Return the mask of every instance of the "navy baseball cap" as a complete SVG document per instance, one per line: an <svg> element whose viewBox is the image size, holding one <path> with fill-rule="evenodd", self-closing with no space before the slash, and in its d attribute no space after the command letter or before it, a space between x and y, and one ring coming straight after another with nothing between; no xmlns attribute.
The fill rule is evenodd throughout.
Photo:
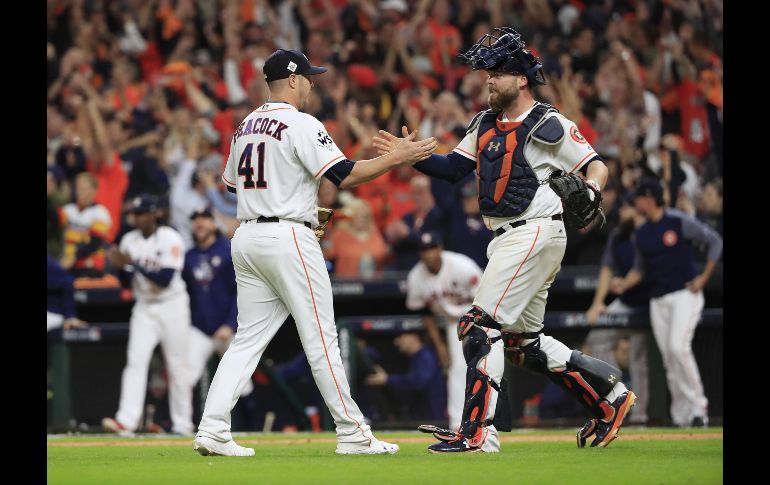
<svg viewBox="0 0 770 485"><path fill-rule="evenodd" d="M657 201L662 202L663 198L663 188L659 180L652 178L645 178L638 185L634 193L634 198L647 196L652 197Z"/></svg>
<svg viewBox="0 0 770 485"><path fill-rule="evenodd" d="M193 212L190 216L190 220L194 220L198 217L204 217L213 218L213 215L210 209L208 207L206 208L198 209Z"/></svg>
<svg viewBox="0 0 770 485"><path fill-rule="evenodd" d="M132 199L130 203L128 212L133 213L140 213L153 212L160 208L160 205L157 197L150 194L140 194Z"/></svg>
<svg viewBox="0 0 770 485"><path fill-rule="evenodd" d="M313 66L304 54L296 50L292 50L278 49L269 56L262 67L266 82L288 78L291 74L306 75L311 75L320 74L326 72L328 68Z"/></svg>
<svg viewBox="0 0 770 485"><path fill-rule="evenodd" d="M419 249L424 250L437 247L443 245L443 241L440 234L436 232L425 232L420 235Z"/></svg>

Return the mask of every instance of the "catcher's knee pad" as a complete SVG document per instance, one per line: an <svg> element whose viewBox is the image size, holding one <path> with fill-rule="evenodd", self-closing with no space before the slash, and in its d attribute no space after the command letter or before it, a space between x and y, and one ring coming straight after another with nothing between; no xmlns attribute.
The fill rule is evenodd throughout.
<svg viewBox="0 0 770 485"><path fill-rule="evenodd" d="M501 330L501 326L490 316L480 308L474 305L468 312L461 317L457 327L458 338L462 341L471 329L477 326L484 327L497 330Z"/></svg>
<svg viewBox="0 0 770 485"><path fill-rule="evenodd" d="M513 364L541 374L549 374L547 363L547 355L540 348L540 341L539 337L523 347L516 347L521 340L521 335L512 335L506 335L505 340L505 353L508 358Z"/></svg>
<svg viewBox="0 0 770 485"><path fill-rule="evenodd" d="M465 335L462 341L463 354L467 365L472 368L475 368L480 360L486 356L491 350L491 345L502 337L498 336L491 337L479 327L472 327Z"/></svg>
<svg viewBox="0 0 770 485"><path fill-rule="evenodd" d="M566 364L565 370L550 372L549 376L553 382L563 388L574 397L592 413L594 417L607 420L613 417L614 409L604 398L612 389L619 380L620 370L605 362L585 355L578 350L573 350L570 359Z"/></svg>
<svg viewBox="0 0 770 485"><path fill-rule="evenodd" d="M483 426L485 423L485 417L489 408L491 394L492 388L500 393L500 387L487 375L482 370L469 366L467 370L466 379L465 404L463 409L462 422L459 432L466 438L471 446L480 446L483 439Z"/></svg>

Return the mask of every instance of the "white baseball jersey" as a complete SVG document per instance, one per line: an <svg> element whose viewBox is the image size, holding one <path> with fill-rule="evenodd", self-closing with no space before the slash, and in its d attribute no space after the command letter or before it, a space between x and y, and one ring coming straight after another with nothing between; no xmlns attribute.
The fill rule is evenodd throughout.
<svg viewBox="0 0 770 485"><path fill-rule="evenodd" d="M556 117L560 122L564 130L564 135L561 142L557 145L545 145L530 138L525 147L524 154L540 182L547 180L551 173L556 170L561 170L567 173L575 172L592 159L598 156L594 149L579 132L576 125L559 113L549 112L545 117ZM490 230L495 230L507 223L512 221L546 217L562 213L562 205L561 200L546 183L538 188L532 201L527 209L518 216L511 218L500 218L483 216L485 223ZM467 134L453 151L458 154L478 162L477 154L478 130L474 130ZM521 123L528 115L536 104L513 121ZM504 113L501 121L509 122Z"/></svg>
<svg viewBox="0 0 770 485"><path fill-rule="evenodd" d="M269 223L242 222L230 242L237 284L238 326L235 337L222 358L210 387L197 435L223 442L231 441L231 410L246 387L266 347L289 315L293 317L317 386L335 422L339 452L368 448L374 441L369 425L352 397L342 361L334 315L331 283L319 244L312 230L303 224L307 222L317 225L317 194L321 176L334 164L345 158L318 120L286 103L268 102L247 116L234 135L223 181L237 192L237 217L243 221L264 217L278 217L280 221Z"/></svg>
<svg viewBox="0 0 770 485"><path fill-rule="evenodd" d="M235 131L226 167L222 179L227 186L237 189L237 218L241 220L255 219L260 216L273 217L318 225L317 214L317 194L321 176L334 164L344 159L344 155L328 134L323 124L311 115L299 111L290 104L283 102L267 102L248 115Z"/></svg>
<svg viewBox="0 0 770 485"><path fill-rule="evenodd" d="M444 323L457 323L458 319L468 311L473 300L483 272L472 259L465 255L445 250L442 254L442 265L438 274L434 274L428 270L427 266L421 261L410 270L407 279L407 292L406 307L410 310L418 310L426 307Z"/></svg>
<svg viewBox="0 0 770 485"><path fill-rule="evenodd" d="M181 275L184 263L184 243L180 234L173 228L166 226L161 226L149 237L145 239L140 230L136 229L126 234L120 242L120 250L129 255L134 262L150 270L156 270L162 268L174 268L175 272L168 287L162 288L154 283L140 272L136 271L133 278L133 292L137 302L147 303L165 301L186 293L186 287Z"/></svg>
<svg viewBox="0 0 770 485"><path fill-rule="evenodd" d="M175 272L167 288L161 288L137 270L133 274L133 290L136 302L133 308L129 325L129 339L127 349L127 364L123 371L121 383L121 397L115 419L127 429L133 431L139 427L146 392L148 368L155 346L161 345L169 377L169 407L172 423L172 431L183 434L189 434L193 432L192 413L192 391L193 383L190 378L188 360L188 335L191 326L189 300L184 281L181 276L184 260L184 243L180 234L173 227L161 226L146 239L139 229L127 233L120 242L120 250L129 255L134 263L150 270L173 268Z"/></svg>

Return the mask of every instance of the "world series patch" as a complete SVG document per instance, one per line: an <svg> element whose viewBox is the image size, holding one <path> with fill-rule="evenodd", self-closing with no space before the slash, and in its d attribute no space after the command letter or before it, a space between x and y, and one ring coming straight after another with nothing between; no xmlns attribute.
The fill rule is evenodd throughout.
<svg viewBox="0 0 770 485"><path fill-rule="evenodd" d="M325 148L330 151L333 151L333 142L331 138L328 133L322 130L318 130L317 137L316 141L319 147Z"/></svg>

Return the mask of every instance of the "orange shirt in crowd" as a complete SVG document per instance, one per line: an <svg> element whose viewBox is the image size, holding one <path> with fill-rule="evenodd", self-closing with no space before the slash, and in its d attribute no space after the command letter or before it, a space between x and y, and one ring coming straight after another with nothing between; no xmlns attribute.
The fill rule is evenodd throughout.
<svg viewBox="0 0 770 485"><path fill-rule="evenodd" d="M428 26L431 30L436 43L435 48L431 50L430 55L434 73L438 75L444 74L447 68L451 67L455 61L455 57L458 53L462 42L462 38L458 29L452 25L448 24L441 24L433 19L428 19ZM443 53L447 54L445 57Z"/></svg>
<svg viewBox="0 0 770 485"><path fill-rule="evenodd" d="M337 228L328 236L323 253L326 259L334 261L334 273L339 276L354 277L361 276L361 263L363 258L372 258L377 271L379 271L388 255L388 247L379 231L375 230L371 231L367 239L361 240L342 226Z"/></svg>
<svg viewBox="0 0 770 485"><path fill-rule="evenodd" d="M415 206L411 194L410 181L398 178L394 172L390 172L365 184L361 184L353 189L356 196L368 202L371 207L376 226L380 232L391 222L414 210Z"/></svg>
<svg viewBox="0 0 770 485"><path fill-rule="evenodd" d="M233 126L233 110L228 108L215 114L212 119L212 124L214 128L220 135L220 145L218 150L223 156L226 159L229 155L230 146L235 129Z"/></svg>
<svg viewBox="0 0 770 485"><path fill-rule="evenodd" d="M113 164L102 163L96 168L91 160L86 160L86 167L88 171L96 177L99 185L95 198L95 202L106 207L112 220L112 224L109 229L106 239L108 243L113 241L120 227L123 199L128 186L128 176L123 166L118 152L113 152Z"/></svg>

